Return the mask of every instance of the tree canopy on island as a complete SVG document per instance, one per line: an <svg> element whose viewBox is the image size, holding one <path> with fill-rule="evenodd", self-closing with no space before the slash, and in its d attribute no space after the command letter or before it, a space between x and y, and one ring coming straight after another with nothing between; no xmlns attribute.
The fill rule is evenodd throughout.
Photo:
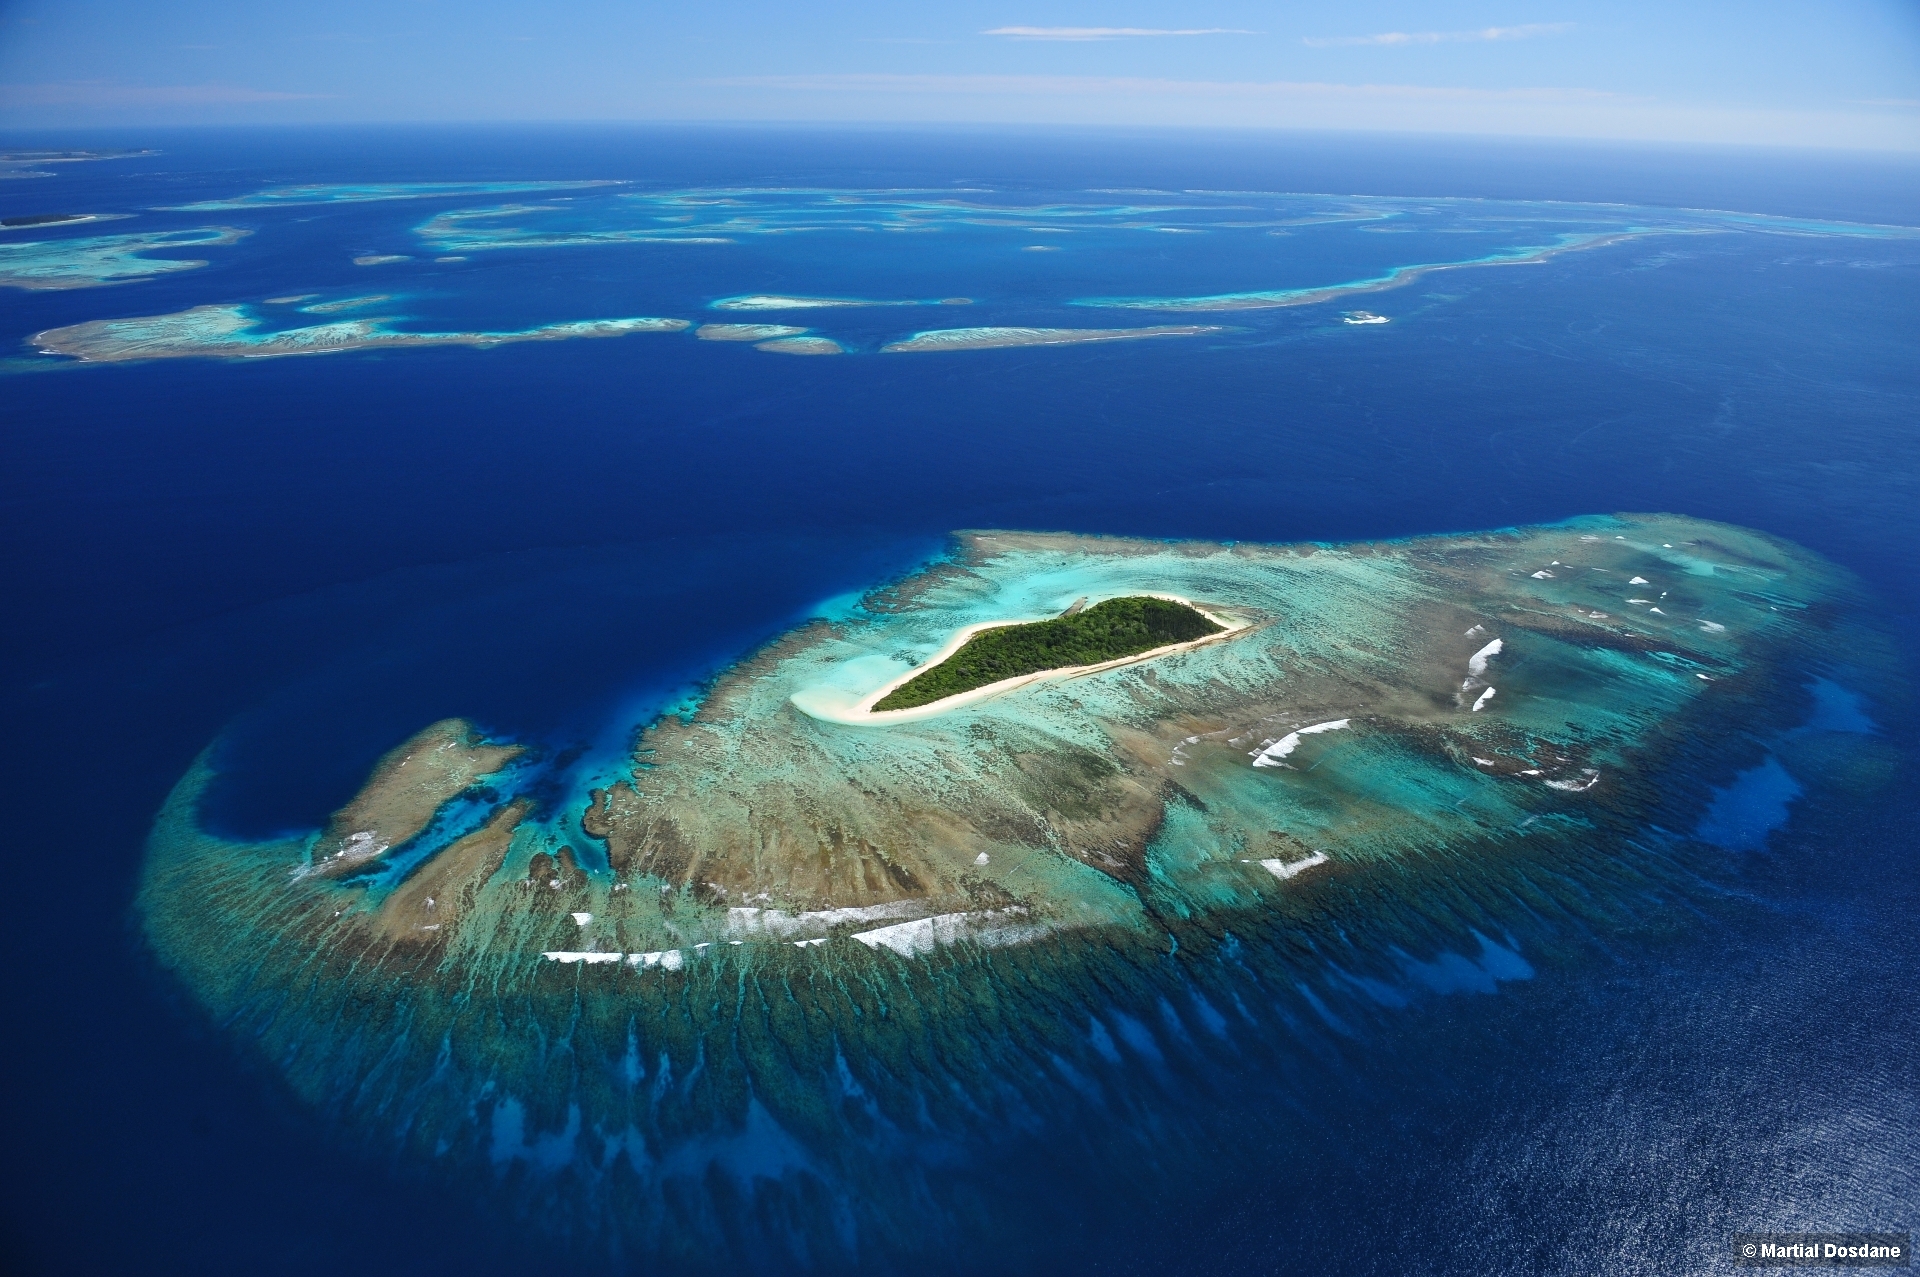
<svg viewBox="0 0 1920 1277"><path fill-rule="evenodd" d="M976 633L956 653L899 686L872 707L876 712L913 708L1007 679L1055 669L1100 663L1221 632L1224 628L1186 604L1152 597L1134 596L1109 600L1089 608L1044 621L994 628Z"/></svg>

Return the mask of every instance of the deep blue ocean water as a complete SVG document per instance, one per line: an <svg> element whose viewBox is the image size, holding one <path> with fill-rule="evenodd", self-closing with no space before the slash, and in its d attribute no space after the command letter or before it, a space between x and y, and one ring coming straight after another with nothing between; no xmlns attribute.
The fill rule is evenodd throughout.
<svg viewBox="0 0 1920 1277"><path fill-rule="evenodd" d="M2 378L8 776L18 890L7 933L10 1192L0 1197L5 1252L20 1272L539 1272L541 1239L503 1226L418 1170L354 1161L152 970L128 911L148 822L192 757L219 736L228 772L208 819L248 836L314 825L355 790L373 759L425 723L450 714L558 744L599 742L824 604L924 560L955 527L1037 527L1174 537L1331 541L1516 524L1604 510L1672 510L1761 528L1849 566L1876 592L1910 662L1920 644L1920 241L1757 235L1593 250L1532 267L1443 276L1444 303L1357 299L1397 318L1382 330L1326 331L1287 311L1269 340L795 360L661 337L8 373ZM1708 817L1728 855L1719 902L1690 930L1621 935L1588 967L1427 999L1366 1028L1343 1060L1344 1085L1306 1092L1277 1076L1262 1100L1299 1117L1283 1149L1220 1140L1212 1177L1126 1227L1099 1212L1048 1261L1092 1272L1623 1273L1703 1270L1735 1229L1909 1227L1920 1192L1920 1140L1913 724L1900 706L1823 700L1821 712L1897 744L1905 775L1872 804L1801 790L1789 748L1759 741ZM295 183L626 179L650 187L989 187L1004 192L1142 188L1612 202L1877 223L1920 222L1920 168L1878 159L1316 138L607 129L180 133L8 143L158 147L160 154L0 183L0 214L143 210ZM715 269L619 248L522 253L493 287L421 288L411 312L478 329L666 310L632 300L779 290L926 294L822 245ZM0 342L61 325L310 288L381 288L348 254L417 251L404 232L431 212L373 203L211 215L256 232L203 270L110 288L6 294ZM1221 292L1232 286L1171 249L1108 293ZM1049 276L981 254L973 292L1037 297ZM926 324L862 316L858 335Z"/></svg>

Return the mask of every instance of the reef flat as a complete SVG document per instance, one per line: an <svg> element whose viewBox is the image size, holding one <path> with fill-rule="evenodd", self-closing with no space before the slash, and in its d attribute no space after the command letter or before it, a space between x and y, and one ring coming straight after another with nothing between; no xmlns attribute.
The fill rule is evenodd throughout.
<svg viewBox="0 0 1920 1277"><path fill-rule="evenodd" d="M0 151L0 180L50 177L55 175L39 166L145 157L160 154L155 149L106 149L100 150L10 149Z"/></svg>
<svg viewBox="0 0 1920 1277"><path fill-rule="evenodd" d="M361 866L420 835L441 808L525 751L522 747L486 744L463 720L447 720L428 727L384 757L356 798L337 813L315 843L311 858L310 872L335 875Z"/></svg>
<svg viewBox="0 0 1920 1277"><path fill-rule="evenodd" d="M1189 297L1079 299L1071 304L1089 307L1191 312L1270 309L1317 304L1359 294L1378 292L1405 286L1437 272L1488 267L1539 264L1566 252L1610 246L1645 235L1689 233L1678 230L1636 230L1607 233L1564 234L1548 246L1517 248L1462 261L1412 264L1394 267L1378 276L1334 285Z"/></svg>
<svg viewBox="0 0 1920 1277"><path fill-rule="evenodd" d="M10 230L27 229L55 225L65 225L125 219L133 215L114 213L47 213L0 218L0 229Z"/></svg>
<svg viewBox="0 0 1920 1277"><path fill-rule="evenodd" d="M415 227L415 233L436 252L458 254L505 249L537 249L625 244L727 244L735 241L724 235L686 233L684 228L650 226L637 228L609 227L586 211L560 204L538 205L515 204L474 209L449 210ZM549 223L543 228L518 224L530 219Z"/></svg>
<svg viewBox="0 0 1920 1277"><path fill-rule="evenodd" d="M131 282L158 275L198 269L209 264L203 259L172 259L145 256L149 252L232 245L250 233L236 228L213 227L196 229L0 244L0 286L32 290L57 290L87 288Z"/></svg>
<svg viewBox="0 0 1920 1277"><path fill-rule="evenodd" d="M1887 659L1869 605L1846 575L1810 553L1754 532L1676 516L1631 514L1485 533L1337 546L1152 541L1020 532L967 532L943 559L767 646L718 675L695 705L639 726L629 757L576 777L560 755L450 719L399 745L324 830L255 844L215 837L196 816L220 757L212 749L178 785L154 827L138 907L152 949L213 1018L357 1145L465 1176L539 1226L613 1252L722 1271L768 1255L829 1270L915 1260L972 1235L1004 1244L1026 1207L991 1195L996 1167L1056 1156L1113 1201L1204 1169L1206 1141L1188 1139L1231 1073L1290 1050L1308 1061L1355 1016L1447 989L1486 989L1530 975L1545 936L1623 931L1659 897L1697 881L1681 854L1718 781L1753 740L1808 720L1811 681L1843 662L1856 671ZM1232 625L1231 637L1063 681L1039 682L934 717L855 727L802 708L855 704L925 663L965 627L1143 595L1175 596Z"/></svg>
<svg viewBox="0 0 1920 1277"><path fill-rule="evenodd" d="M359 350L443 346L484 347L510 343L627 336L634 333L683 331L691 325L680 319L630 318L563 322L509 332L405 332L386 327L390 319L366 318L260 332L261 319L238 305L208 305L166 315L89 322L46 330L29 339L40 352L87 362L127 362L171 358L260 358L347 352Z"/></svg>
<svg viewBox="0 0 1920 1277"><path fill-rule="evenodd" d="M911 337L881 346L882 353L915 353L1092 343L1161 337L1190 336L1225 330L1219 326L1187 325L1167 325L1142 327L1098 329L994 326L929 330L915 333Z"/></svg>

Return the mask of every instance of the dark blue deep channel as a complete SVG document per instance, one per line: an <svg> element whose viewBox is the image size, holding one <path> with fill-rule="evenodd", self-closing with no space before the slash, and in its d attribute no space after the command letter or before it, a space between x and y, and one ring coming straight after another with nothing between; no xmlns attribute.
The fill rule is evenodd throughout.
<svg viewBox="0 0 1920 1277"><path fill-rule="evenodd" d="M1352 342L1299 327L1262 344L989 351L916 358L779 359L654 338L31 371L22 340L38 329L280 288L291 253L329 254L400 223L390 205L318 208L271 247L260 233L190 281L0 296L0 527L8 876L1 1059L7 1102L0 1268L15 1274L579 1274L592 1265L427 1169L352 1156L151 965L130 909L148 825L172 784L217 736L229 767L204 816L236 837L313 827L352 793L378 755L432 720L455 714L521 737L588 746L814 610L924 560L951 528L1020 527L1210 539L1332 541L1511 525L1612 510L1665 510L1746 525L1802 543L1860 574L1913 668L1920 642L1920 242L1709 236L1679 252L1631 247L1447 282L1456 300ZM1700 831L1725 845L1697 919L1590 937L1586 958L1506 981L1433 978L1427 991L1342 1040L1336 1086L1278 1074L1236 1097L1296 1116L1284 1141L1237 1140L1216 1120L1205 1174L1148 1216L1117 1219L1067 1181L1005 1184L1081 1225L1042 1251L967 1256L968 1271L1235 1274L1608 1274L1719 1271L1733 1230L1901 1228L1920 1223L1919 809L1908 710L1816 686L1809 730L1874 734L1897 778L1861 798L1790 774L1812 735L1754 743ZM154 146L160 154L3 184L0 215L150 209L286 183L621 178L652 185L1212 189L1605 201L1883 223L1920 221L1920 168L1872 159L1312 137L587 130L219 132L5 139L7 146ZM475 328L616 312L591 254L507 274ZM976 291L1018 290L1017 263Z"/></svg>

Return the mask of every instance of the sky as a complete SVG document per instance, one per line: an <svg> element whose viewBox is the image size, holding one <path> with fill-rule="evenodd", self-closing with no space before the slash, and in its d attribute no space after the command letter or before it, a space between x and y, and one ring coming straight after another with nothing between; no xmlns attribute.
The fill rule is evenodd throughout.
<svg viewBox="0 0 1920 1277"><path fill-rule="evenodd" d="M1245 127L1372 130L1920 151L1920 0L1607 0L1292 3L1227 0L956 0L937 5L859 0L704 0L330 0L325 5L241 0L0 0L0 128L204 123L655 120Z"/></svg>

